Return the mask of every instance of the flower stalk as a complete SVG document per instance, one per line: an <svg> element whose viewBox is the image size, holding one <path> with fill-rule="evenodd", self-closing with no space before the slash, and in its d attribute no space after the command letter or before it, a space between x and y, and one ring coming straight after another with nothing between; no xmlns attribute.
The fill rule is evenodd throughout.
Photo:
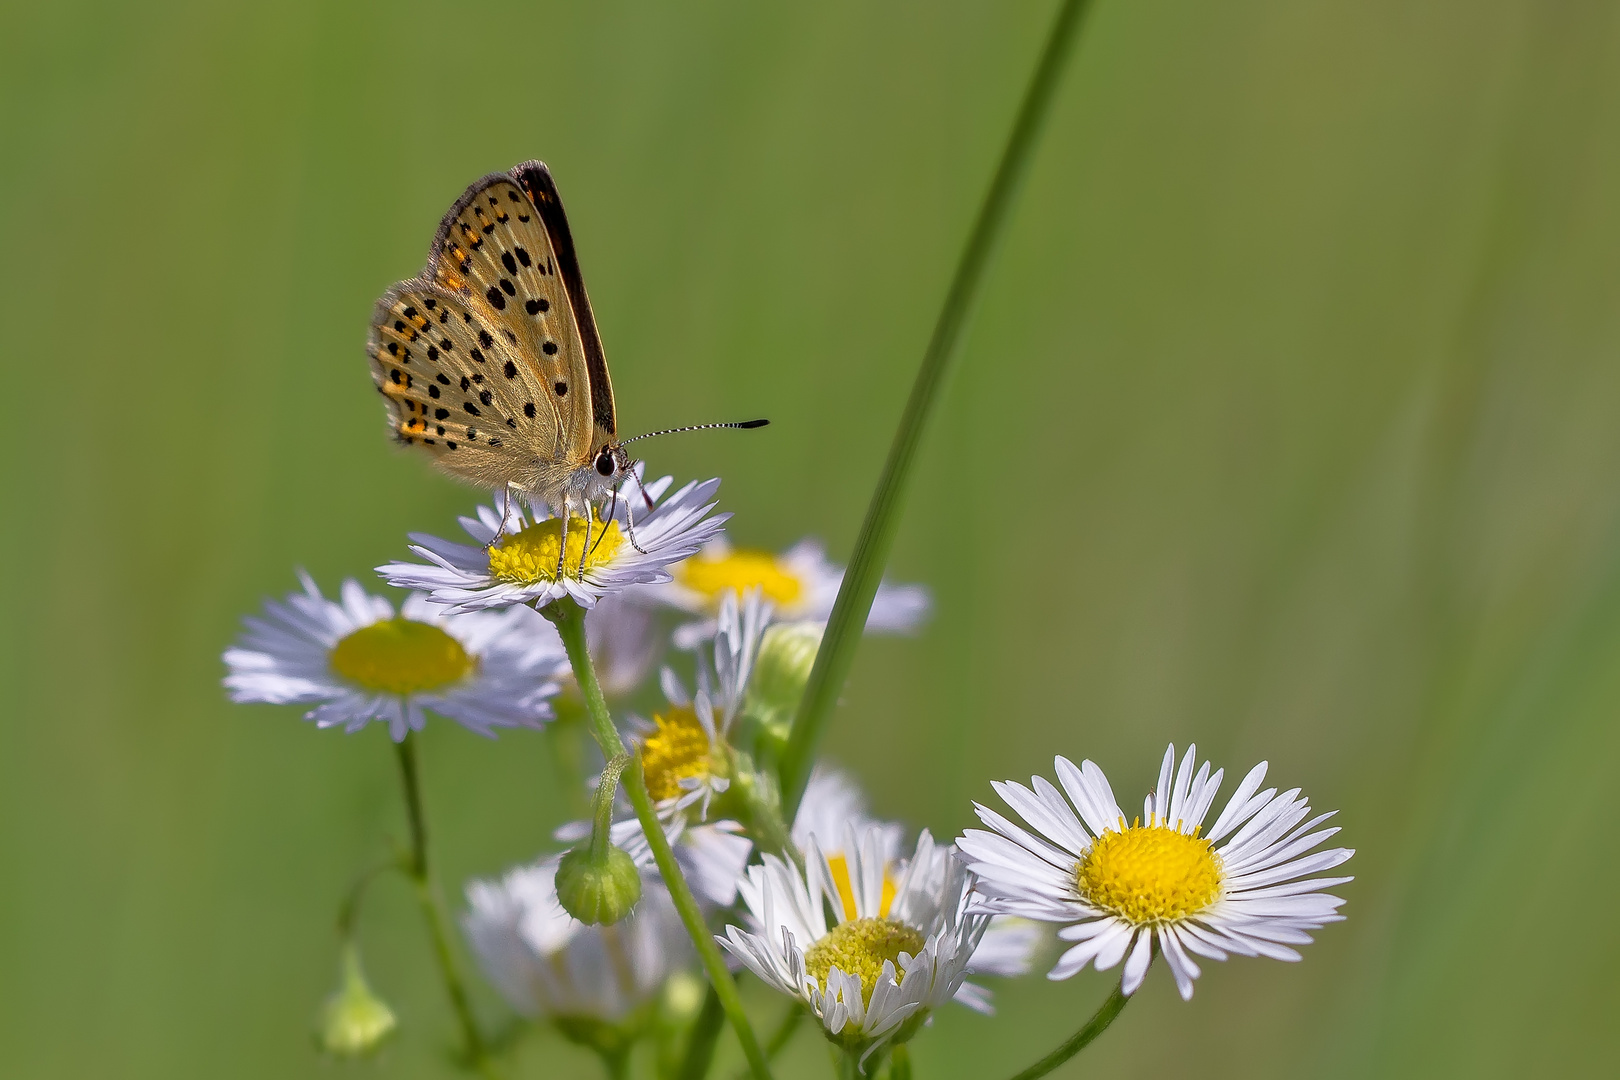
<svg viewBox="0 0 1620 1080"><path fill-rule="evenodd" d="M1064 0L1050 31L991 184L965 246L922 361L836 599L780 765L785 819L792 820L807 785L817 748L848 675L891 550L918 446L950 369L952 359L1027 168L1088 0Z"/></svg>
<svg viewBox="0 0 1620 1080"><path fill-rule="evenodd" d="M411 842L403 870L411 880L426 922L446 992L462 1031L465 1056L471 1067L492 1080L498 1080L499 1075L489 1058L486 1044L473 1013L452 947L441 897L429 864L426 824L420 790L414 733L408 733L405 738L395 744L404 790Z"/></svg>
<svg viewBox="0 0 1620 1080"><path fill-rule="evenodd" d="M1072 1036L1039 1061L1015 1075L1011 1080L1036 1080L1065 1063L1087 1046L1109 1026L1122 1010L1129 999L1124 993L1120 985L1116 984L1109 996L1090 1019Z"/></svg>
<svg viewBox="0 0 1620 1080"><path fill-rule="evenodd" d="M645 782L639 755L631 755L622 775L623 785L675 907L699 955L710 983L735 1031L756 1080L770 1080L769 1066L745 1013L736 986L694 896L675 859ZM564 645L584 702L589 727L605 758L611 761L628 753L609 712L588 652L584 610L569 597L549 603L541 612L555 624Z"/></svg>

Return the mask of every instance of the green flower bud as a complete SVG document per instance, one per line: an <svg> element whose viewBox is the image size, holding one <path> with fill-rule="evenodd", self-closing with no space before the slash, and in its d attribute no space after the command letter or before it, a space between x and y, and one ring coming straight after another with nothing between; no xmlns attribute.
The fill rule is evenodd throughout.
<svg viewBox="0 0 1620 1080"><path fill-rule="evenodd" d="M642 888L641 876L630 855L618 846L608 845L600 857L593 854L590 840L562 855L555 880L558 898L564 909L575 918L586 924L614 924L628 915L641 896Z"/></svg>
<svg viewBox="0 0 1620 1080"><path fill-rule="evenodd" d="M763 723L767 724L790 716L797 709L821 643L824 626L814 622L772 624L764 633L749 684L747 709Z"/></svg>
<svg viewBox="0 0 1620 1080"><path fill-rule="evenodd" d="M393 1011L373 993L366 981L361 966L358 950L351 941L344 945L341 964L341 984L339 990L328 999L321 1010L316 1036L319 1048L332 1055L342 1057L364 1056L374 1051L397 1029L397 1019Z"/></svg>

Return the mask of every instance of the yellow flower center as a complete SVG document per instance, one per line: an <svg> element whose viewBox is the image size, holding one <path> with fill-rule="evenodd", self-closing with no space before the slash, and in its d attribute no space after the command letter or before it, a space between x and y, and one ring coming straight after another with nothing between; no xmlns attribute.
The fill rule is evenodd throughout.
<svg viewBox="0 0 1620 1080"><path fill-rule="evenodd" d="M667 715L654 715L655 731L644 739L641 752L645 781L653 799L660 801L683 794L680 780L691 778L705 778L713 772L713 765L709 738L692 708L688 706L677 706L670 709Z"/></svg>
<svg viewBox="0 0 1620 1080"><path fill-rule="evenodd" d="M827 856L827 863L841 902L844 918L851 921L857 919L857 907L851 875L846 857L841 854ZM896 892L894 879L885 871L880 901L878 916L886 918Z"/></svg>
<svg viewBox="0 0 1620 1080"><path fill-rule="evenodd" d="M476 669L477 663L456 639L437 626L397 616L357 630L340 640L330 652L329 663L334 672L368 690L403 695L436 689L460 681Z"/></svg>
<svg viewBox="0 0 1620 1080"><path fill-rule="evenodd" d="M1154 823L1144 827L1138 822L1120 831L1104 831L1076 867L1078 893L1091 904L1137 925L1172 923L1199 913L1220 897L1223 875L1219 856L1211 849L1211 841Z"/></svg>
<svg viewBox="0 0 1620 1080"><path fill-rule="evenodd" d="M561 518L552 518L533 524L517 533L505 536L499 544L488 549L490 572L497 580L511 584L530 585L557 580L562 529ZM624 541L616 520L609 520L604 528L592 511L590 549L586 548L586 520L576 516L569 520L565 574L571 577L580 577L582 561L585 571L610 562Z"/></svg>
<svg viewBox="0 0 1620 1080"><path fill-rule="evenodd" d="M919 931L905 924L884 918L862 918L841 923L805 951L806 970L825 991L829 973L833 967L860 979L864 1003L868 1003L886 961L895 963L897 980L900 975L900 954L904 952L916 957L926 941Z"/></svg>
<svg viewBox="0 0 1620 1080"><path fill-rule="evenodd" d="M725 591L734 590L741 594L754 587L760 588L764 597L781 607L789 608L801 599L804 589L803 581L775 556L767 552L748 550L734 550L718 555L700 553L673 568L676 580L685 587L701 594L711 606L717 606Z"/></svg>

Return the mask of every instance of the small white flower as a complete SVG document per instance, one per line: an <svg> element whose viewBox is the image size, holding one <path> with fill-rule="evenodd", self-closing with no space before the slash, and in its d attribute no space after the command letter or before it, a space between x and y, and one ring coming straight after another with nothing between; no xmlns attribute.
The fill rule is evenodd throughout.
<svg viewBox="0 0 1620 1080"><path fill-rule="evenodd" d="M967 903L971 877L948 849L938 847L926 831L921 834L915 854L894 879L889 876L880 831L870 827L849 833L845 843L846 895L831 862L813 839L805 851L806 873L771 855L750 869L740 891L755 924L751 932L732 925L718 941L767 984L804 1002L820 1020L828 1037L864 1058L892 1040L905 1041L922 1025L931 1011L958 995L989 917L969 911ZM827 921L829 906L837 918Z"/></svg>
<svg viewBox="0 0 1620 1080"><path fill-rule="evenodd" d="M606 525L593 516L589 526L591 544L587 548L585 519L572 518L567 528L567 555L564 575L557 577L563 525L543 503L531 503L527 514L518 495L497 494L490 505L480 505L477 518L460 518L461 525L477 546L457 543L426 534L411 533L412 551L427 563L395 562L376 568L391 585L422 590L452 611L467 611L521 604L539 607L568 595L588 609L604 597L633 585L669 582L667 566L695 553L718 534L729 514L712 515L719 480L688 483L644 515L635 513L632 544L629 503L616 500ZM657 501L672 483L667 477L645 487L649 499Z"/></svg>
<svg viewBox="0 0 1620 1080"><path fill-rule="evenodd" d="M875 838L876 850L885 867L884 897L891 896L906 867L901 860L905 826L871 817L864 795L846 772L824 763L817 763L808 782L791 831L794 844L803 852L815 842L827 862L834 887L848 917L853 918L856 905L846 846L851 835ZM1039 927L1028 920L1002 915L993 916L968 966L971 974L1013 977L1028 973L1043 935ZM958 1002L983 1013L993 1012L990 991L965 981L954 996Z"/></svg>
<svg viewBox="0 0 1620 1080"><path fill-rule="evenodd" d="M691 696L671 670L663 669L661 683L669 705L649 722L634 721L645 781L673 850L696 894L721 907L732 903L753 844L733 820L711 820L711 802L730 790L732 761L726 735L744 697L763 633L770 621L771 610L755 590L740 605L734 595L723 604L710 659L700 655L696 673L698 691ZM631 816L614 822L610 837L645 870L653 869L652 853L637 819ZM570 843L590 835L591 823L580 821L563 826L554 835Z"/></svg>
<svg viewBox="0 0 1620 1080"><path fill-rule="evenodd" d="M375 719L386 723L395 742L424 726L426 709L454 720L480 735L493 736L495 727L540 727L552 714L549 699L559 691L555 678L567 659L546 622L531 611L450 615L418 594L406 599L397 616L387 599L368 594L352 578L342 583L341 602L327 599L307 575L301 575L305 591L289 595L284 603L267 601L263 618L246 617L247 632L223 655L230 672L224 681L234 702L315 706L305 714L321 728L341 725L351 734Z"/></svg>
<svg viewBox="0 0 1620 1080"><path fill-rule="evenodd" d="M642 899L629 917L611 926L587 926L566 914L557 897L555 882L558 856L514 869L498 881L473 880L466 888L468 907L462 918L463 930L485 974L517 1013L560 1020L586 1019L618 1024L655 997L668 977L688 964L691 956L690 942L664 887L654 880L645 880Z"/></svg>
<svg viewBox="0 0 1620 1080"><path fill-rule="evenodd" d="M1231 953L1298 961L1294 946L1311 942L1308 932L1343 918L1336 910L1344 901L1321 890L1352 880L1348 877L1308 878L1344 863L1354 852L1340 847L1311 853L1339 830L1316 828L1332 814L1313 816L1299 789L1258 791L1268 766L1263 762L1248 773L1206 834L1202 827L1224 775L1205 762L1195 775L1196 747L1189 747L1177 770L1173 745L1166 752L1155 793L1147 795L1142 818L1128 824L1101 769L1087 759L1078 768L1063 756L1054 760L1062 791L1038 775L1030 788L1008 781L992 787L1030 826L1026 829L977 803L978 816L993 831L969 830L957 843L977 876L982 909L1066 924L1057 936L1073 943L1047 977L1065 979L1091 964L1104 971L1125 960L1120 989L1132 995L1143 982L1157 942L1185 999L1191 998L1200 971L1191 954L1222 961Z"/></svg>
<svg viewBox="0 0 1620 1080"><path fill-rule="evenodd" d="M716 617L725 595L759 588L783 621L825 621L829 616L843 578L844 569L829 560L820 542L809 538L780 554L731 547L724 538L716 537L698 553L671 568L672 579L641 594L702 618L676 630L675 644L686 649L716 633ZM926 619L930 604L928 589L917 585L894 585L880 584L866 623L868 632L910 633Z"/></svg>
<svg viewBox="0 0 1620 1080"><path fill-rule="evenodd" d="M700 655L695 669L697 691L690 696L678 677L666 667L660 681L669 707L655 715L651 724L640 722L640 748L646 785L664 816L698 805L696 821L707 819L710 800L729 789L731 765L726 737L744 699L763 635L773 611L754 589L740 604L735 594L728 594L721 607L710 660Z"/></svg>

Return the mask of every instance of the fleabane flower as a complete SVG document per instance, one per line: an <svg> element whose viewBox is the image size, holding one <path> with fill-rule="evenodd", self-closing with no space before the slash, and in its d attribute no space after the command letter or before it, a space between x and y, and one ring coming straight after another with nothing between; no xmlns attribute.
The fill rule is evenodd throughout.
<svg viewBox="0 0 1620 1080"><path fill-rule="evenodd" d="M732 594L721 607L718 631L709 656L700 656L696 671L697 692L691 694L669 668L662 672L661 682L668 704L649 721L637 721L634 726L646 784L676 858L698 895L719 906L731 905L752 846L740 823L711 814L713 801L731 789L734 760L726 737L746 692L762 636L770 622L771 609L755 589L741 601ZM652 851L637 819L626 815L612 825L610 839L629 853L640 868L652 870ZM583 821L563 826L555 835L562 840L574 842L590 835L591 823Z"/></svg>
<svg viewBox="0 0 1620 1080"><path fill-rule="evenodd" d="M731 764L726 737L746 693L762 637L772 618L772 608L755 589L744 598L729 593L721 605L710 657L699 656L695 671L696 691L690 695L678 677L666 667L660 678L667 704L649 723L639 725L640 755L648 790L664 815L698 805L697 821L707 817L710 800L729 789Z"/></svg>
<svg viewBox="0 0 1620 1080"><path fill-rule="evenodd" d="M716 633L716 618L725 595L759 589L784 621L825 621L829 616L845 570L828 559L821 542L807 538L781 554L733 547L722 537L715 537L696 554L671 567L672 580L642 594L701 618L676 630L675 644L686 649ZM918 585L883 584L879 588L866 623L866 631L884 633L908 633L919 627L928 614L930 601L927 589Z"/></svg>
<svg viewBox="0 0 1620 1080"><path fill-rule="evenodd" d="M689 483L659 502L673 481L668 476L645 487L647 499L657 504L649 511L632 514L630 502L615 500L605 523L593 508L591 519L570 518L566 535L566 558L562 558L563 522L547 508L514 494L496 494L491 505L480 505L475 518L461 517L460 524L476 547L420 533L411 533L412 551L426 563L394 562L376 569L391 585L422 590L453 613L520 604L539 607L566 596L587 608L631 586L670 581L669 564L688 557L717 536L729 514L713 514L719 479Z"/></svg>
<svg viewBox="0 0 1620 1080"><path fill-rule="evenodd" d="M805 850L805 873L771 854L749 870L739 889L753 921L749 930L731 924L717 940L768 985L803 1002L817 1016L830 1040L865 1059L882 1046L911 1038L932 1011L958 995L990 916L968 910L971 876L948 849L938 846L924 830L914 855L891 881L881 835L869 826L846 837L847 895L830 860L813 838Z"/></svg>
<svg viewBox="0 0 1620 1080"><path fill-rule="evenodd" d="M668 977L691 962L691 945L665 888L654 879L644 880L642 898L628 918L609 926L588 926L569 916L558 899L556 888L557 856L511 870L499 880L473 880L466 888L467 909L462 918L463 931L485 975L518 1014L552 1020L567 1033L591 1041L599 1037L592 1024L623 1025L657 995Z"/></svg>
<svg viewBox="0 0 1620 1080"><path fill-rule="evenodd" d="M1065 924L1057 936L1071 945L1047 977L1066 979L1090 964L1103 971L1125 960L1120 989L1129 996L1141 986L1157 943L1185 1000L1191 998L1200 970L1192 955L1220 961L1232 954L1299 960L1295 946L1311 942L1310 931L1343 918L1336 910L1344 901L1322 891L1353 879L1346 877L1309 877L1343 864L1354 852L1343 848L1316 851L1338 828L1317 828L1333 814L1313 815L1299 789L1259 791L1268 766L1263 762L1250 771L1207 831L1203 827L1224 775L1206 762L1193 774L1197 748L1189 746L1177 769L1173 744L1166 751L1156 789L1146 797L1142 816L1128 822L1101 770L1087 759L1078 767L1061 755L1054 761L1061 790L1037 775L1029 788L1011 781L992 785L1028 825L1027 829L980 804L975 809L990 831L969 829L957 844L978 878L979 908Z"/></svg>
<svg viewBox="0 0 1620 1080"><path fill-rule="evenodd" d="M567 657L543 620L531 611L451 615L419 594L406 598L397 615L389 600L367 593L352 579L344 581L338 601L324 597L312 579L302 574L303 592L290 594L284 602L266 601L263 617L246 617L246 633L223 656L229 672L224 681L233 702L313 706L305 715L322 728L342 725L351 734L375 720L385 723L395 742L424 727L426 710L452 719L480 735L491 736L498 727L539 728L552 714L549 699L558 692L557 676Z"/></svg>
<svg viewBox="0 0 1620 1080"><path fill-rule="evenodd" d="M850 868L850 839L859 835L872 847L885 870L879 906L890 904L906 868L902 855L906 828L901 824L872 817L864 795L849 774L834 766L818 762L809 779L790 833L794 843L802 852L815 843L826 862L831 882L847 917L855 918L855 891ZM971 974L1011 977L1027 974L1043 938L1040 927L1028 919L996 914L991 919L967 967ZM957 1002L984 1013L993 1012L990 991L973 983L964 981L954 996Z"/></svg>

